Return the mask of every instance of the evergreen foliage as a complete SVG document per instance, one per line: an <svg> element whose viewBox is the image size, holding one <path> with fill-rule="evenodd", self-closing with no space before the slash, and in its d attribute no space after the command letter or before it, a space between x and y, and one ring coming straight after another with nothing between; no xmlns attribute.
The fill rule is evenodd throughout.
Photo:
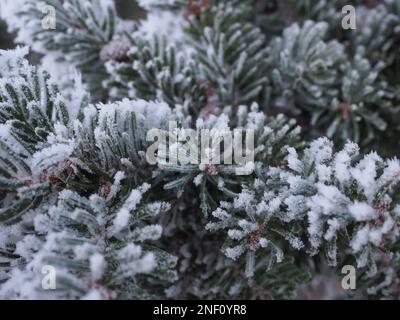
<svg viewBox="0 0 400 320"><path fill-rule="evenodd" d="M138 0L147 15L143 20L121 19L112 0L6 0L0 4L0 15L17 35L15 50L0 50L0 299L283 299L301 297L304 290L311 290L310 279L326 276L326 265L339 279L343 265L355 265L358 275L356 292L338 292L335 297L352 296L375 299L400 299L400 249L399 244L400 202L399 124L399 64L400 0L375 1L274 0ZM254 158L243 166L237 163L171 162L173 157L197 150L203 130L210 130L212 139L222 132L254 132ZM357 30L342 30L343 5L354 4L357 16ZM219 143L207 147L207 157L224 155L241 147L244 135L230 146ZM167 139L159 143L156 164L149 161L147 150L153 145L148 133L157 128ZM46 5L56 9L56 29L42 27ZM43 287L43 267L56 271L56 288L49 290ZM190 129L195 139L171 139L171 121L179 126L172 131L178 136ZM29 51L41 54L38 66L29 62Z"/></svg>

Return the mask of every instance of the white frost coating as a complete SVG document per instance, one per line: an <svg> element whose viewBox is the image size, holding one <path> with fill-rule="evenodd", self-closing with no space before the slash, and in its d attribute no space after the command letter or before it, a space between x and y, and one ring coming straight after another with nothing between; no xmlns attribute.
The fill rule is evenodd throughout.
<svg viewBox="0 0 400 320"><path fill-rule="evenodd" d="M345 184L348 182L351 176L349 170L351 160L352 156L357 155L358 153L359 148L356 144L352 143L347 143L342 151L338 152L336 155L334 159L333 165L336 178L338 179L340 183Z"/></svg>
<svg viewBox="0 0 400 320"><path fill-rule="evenodd" d="M96 252L97 247L93 244L87 243L83 243L83 244L78 246L73 249L76 259L79 259L84 260L89 258L94 254L99 254Z"/></svg>
<svg viewBox="0 0 400 320"><path fill-rule="evenodd" d="M33 173L38 174L44 170L48 169L53 166L62 162L63 161L68 159L74 151L75 145L74 143L67 144L63 143L59 143L46 148L34 154L32 158L32 169Z"/></svg>
<svg viewBox="0 0 400 320"><path fill-rule="evenodd" d="M138 0L139 5L145 9L150 10L148 9L152 9L152 7L163 6L171 6L176 4L179 3L177 0Z"/></svg>
<svg viewBox="0 0 400 320"><path fill-rule="evenodd" d="M333 143L329 140L326 138L319 138L311 143L310 150L311 155L314 157L317 164L320 164L326 161L331 159L332 155L332 153Z"/></svg>
<svg viewBox="0 0 400 320"><path fill-rule="evenodd" d="M120 102L92 105L84 109L85 120L75 121L75 129L51 122L52 133L33 150L39 150L34 155L25 153L28 167L4 182L19 186L0 201L8 205L34 191L50 176L41 174L46 169L63 169L62 165L72 165L66 188L75 189L75 185L84 187L93 179L94 185L80 192L65 190L56 195L64 186L57 181L55 190L36 208L38 215L28 212L35 223L33 232L29 219L12 226L0 226L0 283L4 275L13 278L2 289L22 288L14 296L21 297L42 295L33 286L40 286L40 267L46 258L60 258L66 274L76 261L80 266L70 273L83 287L84 299L103 299L113 297L111 291L121 286L126 295L137 295L136 286L142 283L132 278L136 273L152 271L157 264L157 275L170 277L171 273L160 270L173 259L157 249L151 254L152 246L139 246L135 242L159 239L163 231L160 225L147 225L156 215L170 208L167 203L143 201L159 196L143 197L150 187L147 183L133 190L127 188L141 180L136 154L130 147L137 141L124 120L134 111L139 137L149 128L158 128L180 112L182 123L207 128L228 128L231 115L239 119L230 122L236 127L256 129L262 138L256 149L258 179L252 184L254 176L243 179L226 179L230 168L211 180L210 197L218 203L221 199L215 189L226 187L220 207L206 218L206 229L213 231L225 230L215 238L227 239L222 248L225 254L233 260L247 252L247 275L254 268L266 269L266 260L281 262L288 245L302 251L299 261L326 250L330 260L350 254L354 255L358 263L386 257L385 250L391 250L398 239L398 221L400 214L395 186L400 180L400 163L396 160L384 161L372 153L359 162L357 145L348 143L340 153L334 154L332 142L324 138L313 141L304 149L301 140L289 141L299 132L292 128L293 124L281 125L287 120L277 117L266 127L267 116L256 106L224 107L224 101L212 110L218 113L196 120L191 101L186 99L172 110L164 103L125 99ZM172 14L153 8L139 28L138 37L166 36L168 42L177 42L176 70L166 68L153 75L156 81L174 91L177 84L195 83L206 87L206 97L211 109L219 96L224 100L225 93L215 91L229 86L233 80L228 73L238 76L248 67L245 52L230 66L223 52L223 43L238 44L238 56L243 33L240 14L232 31L220 37L215 27L208 28L200 41L211 62L227 67L227 77L212 79L213 65L209 71L197 64L197 56L187 64L189 57L182 28L188 15L204 4L196 1L191 8L182 0L141 0L141 4L147 8L158 5L181 5L181 12ZM54 102L65 102L73 121L86 94L81 77L69 67L76 63L73 55L65 54L69 63L57 63L57 52L45 52L43 63L53 76L53 82L70 86L61 86L60 94ZM317 41L316 50L325 50L321 35L327 28L327 24L319 22L309 35L301 33L314 24L305 21L303 29L296 24L285 30L283 42L288 42L285 52L279 52L282 60L299 51L299 57L307 48L302 44ZM235 264L206 251L199 255L189 240L173 252L183 257L178 266L180 272L190 271L193 262L214 267L220 273ZM142 85L133 80L120 91L115 81L124 82L123 68L130 65L130 60L110 54L107 66L115 79L103 80L104 89L112 85L113 96L148 96L139 92ZM5 16L20 30L19 37L28 43L33 41L27 35L32 35L31 22L18 21L13 11L28 0L1 0L0 15ZM28 52L25 47L13 53L0 53L0 72L14 81L20 68L25 63L22 57ZM112 5L114 0L65 0L67 12L74 15L74 3L93 9L97 15L105 12L98 7ZM173 237L176 222L184 228L187 223L192 231L196 231L195 217L175 215L166 219L168 235ZM4 269L3 244L12 249L28 263L28 270L16 270L25 267L19 257L12 262L14 269L9 275ZM0 140L11 146L13 151L21 152L10 122L0 125ZM73 26L64 34L54 35L54 45L62 45L69 35L71 44L75 36L88 36L79 26L76 31ZM158 67L160 61L156 58L141 66L142 59L134 59L134 66L144 79L146 68ZM161 184L170 179L170 175L156 177L163 168L150 169L144 180L157 178L157 191L162 189ZM246 284L224 286L234 295L247 291ZM85 20L94 37L101 27L93 24L94 19L86 15ZM323 93L319 86L311 83L306 89L317 98ZM178 201L176 209L182 211L200 203L189 198L189 207ZM115 149L123 150L122 159L104 146L112 140ZM172 295L186 291L178 281L168 292ZM196 186L204 182L204 174L190 173ZM295 67L299 77L305 74L307 66L299 61ZM100 177L91 178L96 174L95 165L115 181ZM210 3L211 16L224 18L225 12L220 12ZM42 89L38 106L43 110L48 105ZM35 120L34 105L28 103L29 118ZM155 98L166 97L160 85L155 91ZM203 242L206 249L220 244L208 240ZM74 146L82 142L83 152L74 154ZM219 294L219 288L206 286L214 296ZM194 65L193 70L178 67L183 60L185 66ZM198 67L201 73L191 78L190 73ZM355 81L363 75L359 72L351 72ZM221 42L203 46L206 40L211 43L212 38ZM195 281L189 295L199 290ZM373 80L379 73L370 72L368 77ZM323 66L333 64L330 56ZM144 48L132 48L132 57L138 54L133 52ZM254 27L249 34L259 36ZM364 91L374 90L372 86L365 86ZM79 51L78 45L66 49ZM319 69L320 60L311 66ZM38 234L24 237L27 231ZM167 240L159 243L170 248ZM5 81L0 81L0 90L4 88ZM261 258L260 263L255 263L253 257ZM108 270L107 262L112 262L112 269ZM287 149L287 144L300 146ZM333 45L329 50L339 53ZM282 159L287 150L287 162ZM38 273L33 278L31 269ZM117 30L122 26L117 20ZM246 97L238 95L234 100ZM230 13L236 14L231 6Z"/></svg>
<svg viewBox="0 0 400 320"><path fill-rule="evenodd" d="M82 297L82 300L94 301L99 300L103 300L104 298L99 290L94 289L89 292L89 293Z"/></svg>
<svg viewBox="0 0 400 320"><path fill-rule="evenodd" d="M128 226L129 219L132 211L134 211L137 207L141 201L143 196L143 193L147 192L151 185L145 183L137 189L132 190L129 196L124 203L121 209L117 213L113 223L114 223L115 232L119 232L123 229Z"/></svg>
<svg viewBox="0 0 400 320"><path fill-rule="evenodd" d="M304 247L304 243L298 237L292 236L288 236L287 239L292 247L297 250L299 250L303 248Z"/></svg>
<svg viewBox="0 0 400 320"><path fill-rule="evenodd" d="M299 195L299 196L295 195L291 195L285 199L284 202L286 206L287 204L288 210L287 208L287 213L284 219L288 222L296 218L296 216L302 213L306 210L306 201L304 197L304 196Z"/></svg>
<svg viewBox="0 0 400 320"><path fill-rule="evenodd" d="M120 266L120 272L125 276L129 275L133 276L138 273L146 273L152 271L156 264L155 255L151 253L147 253L141 258L143 252L140 246L135 245L131 243L118 251L118 255L120 259L127 262L126 264Z"/></svg>
<svg viewBox="0 0 400 320"><path fill-rule="evenodd" d="M162 124L168 122L168 120L172 119L172 114L171 110L166 103L160 102L148 102L144 100L135 100L123 99L122 101L114 103L106 104L101 104L98 106L99 110L99 123L105 123L109 122L109 119L113 119L117 109L119 114L129 113L134 112L139 120L143 120L145 126L142 130L146 130L156 128L160 128Z"/></svg>
<svg viewBox="0 0 400 320"><path fill-rule="evenodd" d="M246 235L243 231L235 229L230 229L232 230L228 230L228 236L232 239L237 240L241 240Z"/></svg>
<svg viewBox="0 0 400 320"><path fill-rule="evenodd" d="M120 232L120 231L128 226L129 219L130 217L130 213L127 209L123 208L118 211L114 221L115 232Z"/></svg>
<svg viewBox="0 0 400 320"><path fill-rule="evenodd" d="M317 185L318 193L314 196L311 197L308 201L308 207L315 211L317 211L325 215L329 215L334 212L341 207L337 205L340 204L345 203L349 201L340 191L337 187L333 186L329 186L319 183Z"/></svg>
<svg viewBox="0 0 400 320"><path fill-rule="evenodd" d="M17 243L16 251L15 252L19 255L25 259L30 260L33 258L34 252L36 252L40 249L42 245L42 241L40 239L33 235L29 235L25 237L21 241Z"/></svg>
<svg viewBox="0 0 400 320"><path fill-rule="evenodd" d="M244 253L244 246L240 245L235 247L229 248L228 247L225 251L226 256L231 259L234 260L235 260Z"/></svg>
<svg viewBox="0 0 400 320"><path fill-rule="evenodd" d="M24 7L26 0L1 0L0 5L0 18L6 21L7 22L9 31L14 31L16 28L21 27L21 19L17 19L19 18L15 15L20 9Z"/></svg>
<svg viewBox="0 0 400 320"><path fill-rule="evenodd" d="M258 226L256 223L252 223L247 221L248 220L243 219L238 221L238 225L248 234L256 230L257 230Z"/></svg>
<svg viewBox="0 0 400 320"><path fill-rule="evenodd" d="M90 267L93 279L94 280L96 280L101 279L106 269L107 265L107 264L104 258L101 254L97 253L90 257Z"/></svg>
<svg viewBox="0 0 400 320"><path fill-rule="evenodd" d="M376 214L375 210L371 206L364 202L356 202L350 205L349 206L349 211L353 217L356 221L364 221L371 220L376 218Z"/></svg>
<svg viewBox="0 0 400 320"><path fill-rule="evenodd" d="M184 27L187 23L183 17L167 11L153 11L148 13L146 20L142 21L141 25L138 31L140 35L150 39L155 35L160 36L164 36L168 38L169 43L179 42L183 40L185 36Z"/></svg>
<svg viewBox="0 0 400 320"><path fill-rule="evenodd" d="M147 212L152 216L156 216L162 212L164 212L170 210L171 206L169 203L163 202L154 202L147 205L146 206Z"/></svg>
<svg viewBox="0 0 400 320"><path fill-rule="evenodd" d="M224 210L220 209L222 208L218 208L211 214L215 217L221 219L227 218L229 217L228 213Z"/></svg>
<svg viewBox="0 0 400 320"><path fill-rule="evenodd" d="M87 86L83 84L82 75L78 71L75 66L70 63L61 61L58 56L51 54L47 54L42 59L42 66L51 76L51 81L49 82L56 84L60 89L65 101L71 119L75 119L80 109L82 103L88 96Z"/></svg>
<svg viewBox="0 0 400 320"><path fill-rule="evenodd" d="M0 136L1 140L14 150L14 152L19 152L20 154L24 154L28 155L28 153L24 147L18 142L12 134L12 128L10 123L8 122L9 123L0 124Z"/></svg>
<svg viewBox="0 0 400 320"><path fill-rule="evenodd" d="M254 199L254 194L248 190L243 190L239 195L234 201L234 207L238 209L241 209L250 208Z"/></svg>
<svg viewBox="0 0 400 320"><path fill-rule="evenodd" d="M107 200L114 198L114 197L120 189L121 182L125 177L125 176L124 172L120 171L119 171L115 174L114 178L114 182L111 188L110 192L107 197Z"/></svg>
<svg viewBox="0 0 400 320"><path fill-rule="evenodd" d="M382 175L379 179L379 185L382 186L388 187L393 185L399 182L400 178L400 164L398 160L394 159L392 160L387 161L386 166Z"/></svg>
<svg viewBox="0 0 400 320"><path fill-rule="evenodd" d="M318 164L317 167L317 171L320 182L325 182L330 180L332 174L332 170L331 167L327 166L323 164Z"/></svg>
<svg viewBox="0 0 400 320"><path fill-rule="evenodd" d="M18 47L12 50L0 50L0 77L12 77L18 75L22 68L27 70L32 67L30 67L25 59L26 56L29 52L29 48L25 46L26 47Z"/></svg>
<svg viewBox="0 0 400 320"><path fill-rule="evenodd" d="M159 225L149 225L137 230L135 233L137 233L137 241L143 242L147 240L157 240L161 237L162 233L162 227Z"/></svg>
<svg viewBox="0 0 400 320"><path fill-rule="evenodd" d="M333 239L336 235L336 233L340 228L340 224L338 220L339 219L334 218L329 220L328 219L328 223L329 227L324 236L325 240L329 241Z"/></svg>
<svg viewBox="0 0 400 320"><path fill-rule="evenodd" d="M356 167L351 169L351 173L352 177L356 180L359 186L363 189L364 193L367 198L368 202L372 202L375 195L379 186L377 185L375 181L377 174L377 170L376 163L382 161L382 160L374 151L363 158Z"/></svg>
<svg viewBox="0 0 400 320"><path fill-rule="evenodd" d="M199 174L194 178L193 183L197 186L199 186L201 183L203 179L204 175L203 174Z"/></svg>
<svg viewBox="0 0 400 320"><path fill-rule="evenodd" d="M303 169L303 165L301 161L298 158L298 156L296 150L293 148L289 148L287 149L288 153L288 160L287 158L289 168L295 171L296 172L301 173Z"/></svg>
<svg viewBox="0 0 400 320"><path fill-rule="evenodd" d="M357 232L353 239L352 238L351 245L352 249L356 252L358 252L368 243L369 239L369 235L370 229L369 225L367 225L365 226L359 230Z"/></svg>

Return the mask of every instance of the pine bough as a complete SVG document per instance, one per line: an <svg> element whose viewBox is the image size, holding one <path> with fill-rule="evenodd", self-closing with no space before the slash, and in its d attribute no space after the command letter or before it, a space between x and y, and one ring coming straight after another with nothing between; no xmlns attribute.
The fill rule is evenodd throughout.
<svg viewBox="0 0 400 320"><path fill-rule="evenodd" d="M121 20L113 2L108 0L19 0L2 2L0 13L11 30L18 32L18 41L43 55L42 66L33 66L27 61L28 47L0 52L0 297L8 299L151 299L163 298L278 299L295 297L311 279L323 273L327 264L338 276L343 265L354 265L357 269L357 296L362 297L400 299L400 254L399 237L400 215L400 162L395 158L398 148L398 77L396 53L399 49L400 1L388 0L372 8L356 0L360 32L339 31L341 1L282 1L274 8L261 1L225 1L143 0L138 2L148 11L145 22ZM168 129L168 121L176 121L182 128L203 129L252 129L255 133L254 173L243 176L236 175L233 165L151 164L146 160L147 132L151 129ZM44 30L41 25L43 4L57 8L56 30ZM43 287L43 266L51 266L56 272L56 287L49 290ZM160 21L174 27L178 36L169 36Z"/></svg>

